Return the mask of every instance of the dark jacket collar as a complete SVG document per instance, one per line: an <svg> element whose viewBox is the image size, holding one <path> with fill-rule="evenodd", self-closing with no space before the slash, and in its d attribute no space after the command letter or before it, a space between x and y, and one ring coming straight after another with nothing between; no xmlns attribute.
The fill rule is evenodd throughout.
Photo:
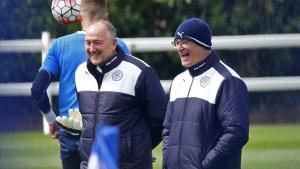
<svg viewBox="0 0 300 169"><path fill-rule="evenodd" d="M194 65L188 68L188 70L191 76L194 77L199 75L203 73L213 66L215 63L220 61L220 60L215 52L212 51L210 55L202 61L201 62Z"/></svg>

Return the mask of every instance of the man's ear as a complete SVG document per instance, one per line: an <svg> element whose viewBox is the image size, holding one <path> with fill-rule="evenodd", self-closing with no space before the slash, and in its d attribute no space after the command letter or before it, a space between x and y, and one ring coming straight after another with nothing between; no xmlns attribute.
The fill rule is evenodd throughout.
<svg viewBox="0 0 300 169"><path fill-rule="evenodd" d="M112 41L114 49L116 49L117 45L117 39L115 39Z"/></svg>

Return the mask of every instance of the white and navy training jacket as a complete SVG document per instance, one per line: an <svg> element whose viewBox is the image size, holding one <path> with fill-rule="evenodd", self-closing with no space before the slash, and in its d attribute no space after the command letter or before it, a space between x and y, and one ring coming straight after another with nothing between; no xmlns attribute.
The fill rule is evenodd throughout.
<svg viewBox="0 0 300 169"><path fill-rule="evenodd" d="M77 91L79 102L79 109L82 114L83 126L79 150L80 154L84 161L88 161L92 143L95 137L95 127L102 124L117 125L120 130L119 146L120 168L128 168L132 169L141 168L152 169L152 160L151 151L161 140L162 125L165 113L167 101L159 79L155 71L145 63L134 57L129 57L124 54L122 50L118 46L118 54L108 63L100 68L92 64L89 60L80 65L76 71L75 78Z"/></svg>
<svg viewBox="0 0 300 169"><path fill-rule="evenodd" d="M188 69L174 78L170 91L170 98L164 123L163 138L163 167L167 169L240 169L241 165L241 150L248 140L249 122L247 113L248 95L247 89L245 84L235 72L221 61L214 52L203 61Z"/></svg>

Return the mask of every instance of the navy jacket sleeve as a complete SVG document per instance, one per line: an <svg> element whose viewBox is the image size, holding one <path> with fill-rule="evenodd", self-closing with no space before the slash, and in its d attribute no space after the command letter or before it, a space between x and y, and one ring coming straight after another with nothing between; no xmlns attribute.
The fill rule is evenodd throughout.
<svg viewBox="0 0 300 169"><path fill-rule="evenodd" d="M248 93L247 88L245 84L241 79L235 77L231 77L224 80L222 85L219 90L217 106L218 115L218 119L221 123L222 131L216 142L207 154L205 159L203 160L202 164L205 169L213 168L216 166L218 166L230 156L241 153L242 147L246 144L248 140L249 126L249 122L247 110L248 108Z"/></svg>
<svg viewBox="0 0 300 169"><path fill-rule="evenodd" d="M159 79L156 73L151 67L148 67L142 71L144 72L142 73L140 78L142 86L141 88L139 97L142 101L143 109L145 110L148 123L149 123L152 140L152 148L154 148L161 142L162 138L161 136L163 127L162 126L165 115L166 108L167 102L166 96L163 89Z"/></svg>
<svg viewBox="0 0 300 169"><path fill-rule="evenodd" d="M37 103L40 110L44 113L48 113L50 110L50 103L49 98L47 94L47 90L51 82L51 74L46 71L47 70L41 69L39 73L36 76L32 84L31 93L33 98L36 102Z"/></svg>

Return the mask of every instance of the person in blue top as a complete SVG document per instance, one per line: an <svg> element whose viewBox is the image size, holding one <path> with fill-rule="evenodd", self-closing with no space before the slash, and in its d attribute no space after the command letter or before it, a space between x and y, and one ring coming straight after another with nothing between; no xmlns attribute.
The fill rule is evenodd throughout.
<svg viewBox="0 0 300 169"><path fill-rule="evenodd" d="M58 127L55 120L56 116L51 107L47 93L47 89L49 85L55 78L59 78L59 111L57 115L62 116L68 116L69 109L78 109L78 104L75 86L75 71L78 66L88 58L85 49L84 31L89 25L98 20L107 19L108 14L106 6L107 4L106 0L85 0L81 2L82 30L59 38L54 42L48 51L47 55L40 69L33 82L31 90L32 96L37 103L42 114L48 122L51 136L55 139L59 138L60 146L60 151L63 169L79 169L81 160L78 152L78 148L80 136L76 135L73 135ZM117 43L126 53L131 54L127 46L122 40L118 39Z"/></svg>
<svg viewBox="0 0 300 169"><path fill-rule="evenodd" d="M246 85L237 73L232 69L221 61L216 53L211 48L211 40L212 32L208 24L203 20L196 18L191 18L182 22L176 30L173 44L176 48L182 65L186 70L175 77L171 85L169 101L163 126L163 169L240 169L242 149L248 140L249 130L248 107L248 93Z"/></svg>

